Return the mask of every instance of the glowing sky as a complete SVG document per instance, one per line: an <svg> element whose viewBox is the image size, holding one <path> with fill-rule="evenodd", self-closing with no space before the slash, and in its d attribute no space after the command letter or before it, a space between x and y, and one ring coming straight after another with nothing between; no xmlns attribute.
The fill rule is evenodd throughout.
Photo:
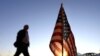
<svg viewBox="0 0 100 56"><path fill-rule="evenodd" d="M53 34L53 29L55 25L59 10L61 4L61 0L0 0L0 55L2 56L6 56L8 55L13 56L14 52L15 54L16 49L13 45L16 39L16 35L19 30L22 29L24 24L28 24L30 27L29 32L30 40L30 44L29 51L31 56L53 56L53 55L49 48L49 43L51 38L52 32ZM73 33L75 38L77 50L79 53L94 52L98 52L100 49L100 15L100 0L63 0L64 8L67 15L68 19L69 22Z"/></svg>

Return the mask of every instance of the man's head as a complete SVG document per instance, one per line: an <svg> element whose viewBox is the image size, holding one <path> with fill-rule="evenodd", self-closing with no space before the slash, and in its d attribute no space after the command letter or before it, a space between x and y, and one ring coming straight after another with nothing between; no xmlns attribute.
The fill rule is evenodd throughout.
<svg viewBox="0 0 100 56"><path fill-rule="evenodd" d="M24 25L24 30L26 30L26 32L29 28L29 26L28 25Z"/></svg>

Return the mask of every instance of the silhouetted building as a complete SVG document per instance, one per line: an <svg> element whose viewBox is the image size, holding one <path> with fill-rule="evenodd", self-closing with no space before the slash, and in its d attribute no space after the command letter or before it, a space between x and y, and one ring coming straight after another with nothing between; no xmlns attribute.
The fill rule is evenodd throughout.
<svg viewBox="0 0 100 56"><path fill-rule="evenodd" d="M100 54L94 53L87 53L83 54L79 54L76 56L100 56Z"/></svg>
<svg viewBox="0 0 100 56"><path fill-rule="evenodd" d="M96 56L96 53L85 53L84 56Z"/></svg>

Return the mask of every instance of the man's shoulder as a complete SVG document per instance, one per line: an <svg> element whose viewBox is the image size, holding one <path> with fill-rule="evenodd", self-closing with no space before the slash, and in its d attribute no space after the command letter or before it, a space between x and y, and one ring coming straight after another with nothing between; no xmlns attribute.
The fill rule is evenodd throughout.
<svg viewBox="0 0 100 56"><path fill-rule="evenodd" d="M22 29L17 32L20 33L24 32L24 30Z"/></svg>

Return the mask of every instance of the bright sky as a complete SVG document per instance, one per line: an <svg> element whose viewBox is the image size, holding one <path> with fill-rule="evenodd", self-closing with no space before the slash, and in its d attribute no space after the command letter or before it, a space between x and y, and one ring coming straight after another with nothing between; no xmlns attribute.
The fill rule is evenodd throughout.
<svg viewBox="0 0 100 56"><path fill-rule="evenodd" d="M53 55L49 48L49 44L53 30L55 25L59 10L60 6L62 1L60 0L0 0L0 55L3 56L13 56L14 52L15 54L16 49L13 45L16 39L16 35L19 30L22 29L24 24L28 24L30 27L29 31L30 41L30 46L29 48L30 56L53 56ZM68 19L69 22L73 33L75 38L77 50L79 53L94 52L98 52L100 49L100 15L100 0L63 0L65 12L66 12Z"/></svg>

